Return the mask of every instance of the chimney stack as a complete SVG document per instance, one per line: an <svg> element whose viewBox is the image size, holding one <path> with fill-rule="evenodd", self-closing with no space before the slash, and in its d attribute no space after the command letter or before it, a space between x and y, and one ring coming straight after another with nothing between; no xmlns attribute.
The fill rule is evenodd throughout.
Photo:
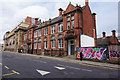
<svg viewBox="0 0 120 80"><path fill-rule="evenodd" d="M85 0L85 5L89 5L89 4L88 0Z"/></svg>
<svg viewBox="0 0 120 80"><path fill-rule="evenodd" d="M103 34L103 38L106 37L106 33L105 32L101 33Z"/></svg>
<svg viewBox="0 0 120 80"><path fill-rule="evenodd" d="M63 9L61 7L59 10L59 16L63 15L62 14Z"/></svg>
<svg viewBox="0 0 120 80"><path fill-rule="evenodd" d="M112 30L112 36L116 37L114 36L116 36L116 31L114 30Z"/></svg>
<svg viewBox="0 0 120 80"><path fill-rule="evenodd" d="M35 23L37 26L38 20L38 18L35 18Z"/></svg>

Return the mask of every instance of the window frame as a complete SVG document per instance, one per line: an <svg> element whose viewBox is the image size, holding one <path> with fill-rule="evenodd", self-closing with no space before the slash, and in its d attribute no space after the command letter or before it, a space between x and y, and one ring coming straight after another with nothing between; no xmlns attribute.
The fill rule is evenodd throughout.
<svg viewBox="0 0 120 80"><path fill-rule="evenodd" d="M58 39L58 48L63 48L63 39Z"/></svg>
<svg viewBox="0 0 120 80"><path fill-rule="evenodd" d="M52 43L51 48L55 48L56 46L56 40L52 40L51 43L51 45Z"/></svg>
<svg viewBox="0 0 120 80"><path fill-rule="evenodd" d="M58 32L63 32L63 23L59 23L58 26Z"/></svg>
<svg viewBox="0 0 120 80"><path fill-rule="evenodd" d="M39 49L41 49L41 42L37 43L39 44Z"/></svg>
<svg viewBox="0 0 120 80"><path fill-rule="evenodd" d="M48 28L47 28L45 29L44 30L44 35L48 35Z"/></svg>
<svg viewBox="0 0 120 80"><path fill-rule="evenodd" d="M46 40L44 43L44 49L47 49L48 47L48 42Z"/></svg>

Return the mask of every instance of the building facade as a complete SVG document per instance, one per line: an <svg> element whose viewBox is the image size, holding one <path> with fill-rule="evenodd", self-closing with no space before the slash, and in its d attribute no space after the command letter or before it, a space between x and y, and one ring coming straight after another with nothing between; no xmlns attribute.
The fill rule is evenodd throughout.
<svg viewBox="0 0 120 80"><path fill-rule="evenodd" d="M10 33L10 31L6 32L3 38L4 42L3 50L13 51L17 52L20 48L21 50L23 39L22 40L23 33L24 31L28 29L26 28L28 28L30 24L25 22L21 22L18 26L17 24L17 28L16 26Z"/></svg>
<svg viewBox="0 0 120 80"><path fill-rule="evenodd" d="M59 10L59 16L56 17L47 21L40 22L42 21L39 18L35 18L27 17L25 21L26 25L27 23L28 25L24 30L23 28L19 29L15 29L15 32L13 29L13 34L11 35L8 34L12 33L12 32L8 32L5 34L4 41L4 48L7 49L12 49L13 47L6 45L11 42L9 42L9 41L11 37L14 43L14 38L15 38L15 46L17 46L15 50L15 51L22 48L24 53L36 54L53 55L65 55L63 56L71 55L75 55L76 52L78 47L81 47L80 43L81 43L80 39L80 35L83 34L87 35L94 38L95 46L97 46L97 42L96 27L96 22L95 13L92 13L90 9L88 0L86 0L85 4L86 5L82 7L77 5L75 6L70 3L69 4L65 11L61 7ZM8 43L7 41L8 39Z"/></svg>
<svg viewBox="0 0 120 80"><path fill-rule="evenodd" d="M23 48L25 53L37 54L54 55L59 55L61 54L66 56L67 55L74 55L77 50L76 48L81 46L80 43L80 35L83 34L87 35L94 38L95 39L95 43L97 46L96 25L96 21L95 16L96 14L91 12L88 2L85 2L85 6L81 7L77 5L75 6L70 3L64 12L62 8L59 9L59 16L44 22L41 22L41 20L37 18L34 19L32 25L29 26L28 30L24 32L23 41ZM31 19L33 18L29 18ZM31 21L33 20L29 20Z"/></svg>

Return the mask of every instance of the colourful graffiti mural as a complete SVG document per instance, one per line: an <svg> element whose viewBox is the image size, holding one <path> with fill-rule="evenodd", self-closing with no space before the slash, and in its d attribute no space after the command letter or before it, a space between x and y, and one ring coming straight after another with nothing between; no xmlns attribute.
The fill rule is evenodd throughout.
<svg viewBox="0 0 120 80"><path fill-rule="evenodd" d="M101 60L103 59L103 55L106 50L106 48L79 48L78 51L77 58L80 58L80 52L82 51L83 58L87 58L88 59L92 58L96 59Z"/></svg>
<svg viewBox="0 0 120 80"><path fill-rule="evenodd" d="M110 53L110 57L120 57L120 55L118 51L112 50L108 53Z"/></svg>

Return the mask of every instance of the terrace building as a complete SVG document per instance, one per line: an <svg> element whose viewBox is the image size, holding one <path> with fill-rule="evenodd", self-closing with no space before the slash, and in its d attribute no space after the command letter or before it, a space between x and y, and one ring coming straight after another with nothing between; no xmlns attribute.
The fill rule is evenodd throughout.
<svg viewBox="0 0 120 80"><path fill-rule="evenodd" d="M69 4L66 9L66 10L61 9L63 8L58 9L59 11L59 15L56 17L47 21L43 22L41 22L41 19L37 18L35 18L27 17L24 22L20 23L17 27L10 32L6 32L6 33L4 36L4 50L17 51L22 48L24 53L36 54L55 55L60 55L60 54L65 56L70 55L75 55L76 51L77 53L77 48L82 46L81 45L80 36L83 34L91 37L95 39L94 40L95 46L97 46L97 42L96 27L96 14L91 12L88 0L86 0L85 4L86 5L82 7L77 5L75 6L70 3Z"/></svg>
<svg viewBox="0 0 120 80"><path fill-rule="evenodd" d="M59 10L59 16L52 19L47 20L49 21L41 22L41 20L37 18L26 17L32 22L30 22L31 24L25 32L24 30L23 37L23 45L24 53L39 54L54 55L59 54L63 54L64 56L69 55L74 55L77 50L76 48L81 46L80 43L80 35L83 34L87 35L93 38L94 38L95 42L94 42L96 47L97 43L96 26L96 20L95 16L96 14L91 12L89 5L89 2L86 0L85 4L86 5L82 7L77 5L75 6L70 3L69 4L65 11L61 7Z"/></svg>

